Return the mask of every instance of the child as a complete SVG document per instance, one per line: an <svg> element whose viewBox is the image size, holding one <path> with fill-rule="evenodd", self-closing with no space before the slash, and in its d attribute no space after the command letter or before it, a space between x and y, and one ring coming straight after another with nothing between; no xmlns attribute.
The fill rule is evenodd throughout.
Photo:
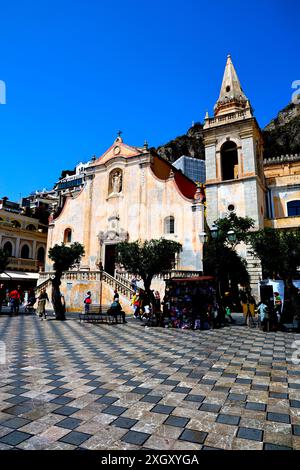
<svg viewBox="0 0 300 470"><path fill-rule="evenodd" d="M226 323L229 319L231 323L234 323L235 322L231 315L231 312L230 307L226 306L225 308L226 318Z"/></svg>
<svg viewBox="0 0 300 470"><path fill-rule="evenodd" d="M92 303L91 297L91 293L92 292L88 291L85 297L84 302L84 307L85 313L89 313L90 304Z"/></svg>

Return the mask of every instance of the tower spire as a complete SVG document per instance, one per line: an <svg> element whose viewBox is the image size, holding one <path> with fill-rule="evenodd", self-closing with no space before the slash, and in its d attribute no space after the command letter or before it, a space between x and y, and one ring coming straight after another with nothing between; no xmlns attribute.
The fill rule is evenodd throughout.
<svg viewBox="0 0 300 470"><path fill-rule="evenodd" d="M248 100L243 91L240 82L230 56L228 54L227 59L221 87L220 94L214 109L215 111L215 116L225 114L232 112L241 111L245 109Z"/></svg>

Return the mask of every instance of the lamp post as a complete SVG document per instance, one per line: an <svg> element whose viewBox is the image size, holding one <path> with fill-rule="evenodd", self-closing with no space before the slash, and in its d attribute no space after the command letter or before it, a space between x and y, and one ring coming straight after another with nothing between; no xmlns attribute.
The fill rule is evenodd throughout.
<svg viewBox="0 0 300 470"><path fill-rule="evenodd" d="M102 311L102 282L103 272L104 270L102 262L100 261L98 265L100 273L100 303L99 312L101 315Z"/></svg>
<svg viewBox="0 0 300 470"><path fill-rule="evenodd" d="M225 241L229 242L230 245L232 250L234 245L236 241L236 234L234 230L231 229L227 232ZM210 229L210 233L211 237L214 241L217 241L220 235L219 229L218 226L213 223ZM221 283L219 277L219 271L217 267L215 267L215 274L217 286L217 293L219 300L220 300L222 296L221 293ZM199 232L199 236L200 242L204 244L204 243L208 241L208 234L204 231L200 233Z"/></svg>

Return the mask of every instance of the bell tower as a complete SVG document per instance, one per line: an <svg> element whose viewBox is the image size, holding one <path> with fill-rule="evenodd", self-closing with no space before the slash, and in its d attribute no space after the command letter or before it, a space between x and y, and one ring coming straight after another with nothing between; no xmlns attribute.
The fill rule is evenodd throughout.
<svg viewBox="0 0 300 470"><path fill-rule="evenodd" d="M214 108L214 117L210 117L206 112L204 127L204 137L206 168L206 184L207 220L210 227L217 218L223 217L231 211L235 211L238 216L254 218L256 229L263 228L265 211L265 190L263 168L263 141L261 132L248 99L243 91L230 56L228 55L219 97Z"/></svg>

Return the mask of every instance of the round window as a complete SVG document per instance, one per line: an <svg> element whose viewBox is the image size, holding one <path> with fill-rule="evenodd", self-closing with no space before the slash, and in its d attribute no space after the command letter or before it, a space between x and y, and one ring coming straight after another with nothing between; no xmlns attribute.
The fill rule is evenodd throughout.
<svg viewBox="0 0 300 470"><path fill-rule="evenodd" d="M235 207L233 204L231 204L228 206L228 210L231 212L234 211Z"/></svg>

